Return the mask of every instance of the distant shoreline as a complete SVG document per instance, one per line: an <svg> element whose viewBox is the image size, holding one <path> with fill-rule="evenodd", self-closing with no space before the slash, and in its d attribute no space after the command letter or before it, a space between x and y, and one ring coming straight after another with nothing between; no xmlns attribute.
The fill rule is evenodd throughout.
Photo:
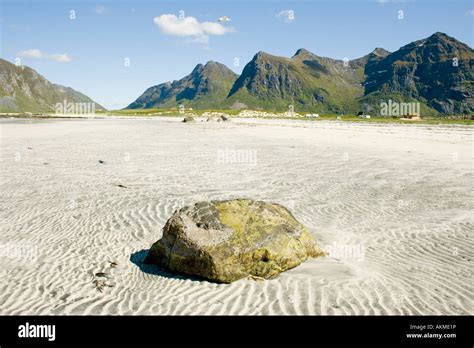
<svg viewBox="0 0 474 348"><path fill-rule="evenodd" d="M305 117L304 115L288 116L283 113L279 113L271 111L255 111L258 113L267 113L271 116L238 116L233 109L230 113L220 110L216 111L208 110L194 110L190 112L180 113L174 110L156 111L152 110L148 113L144 112L146 110L138 110L134 112L130 110L116 110L108 112L100 112L93 114L62 114L40 113L0 113L0 118L37 119L105 119L109 118L113 119L122 118L141 118L148 119L157 117L162 118L183 118L190 115L198 120L206 120L211 113L214 117L217 115L222 114L232 119L280 120L317 121L349 122L377 124L375 123L389 124L415 124L444 125L449 124L474 125L474 115L468 116L470 119L457 115L442 117L425 117L421 119L413 120L405 118L397 118L378 116L371 116L371 118L363 118L351 115L321 115L317 117Z"/></svg>

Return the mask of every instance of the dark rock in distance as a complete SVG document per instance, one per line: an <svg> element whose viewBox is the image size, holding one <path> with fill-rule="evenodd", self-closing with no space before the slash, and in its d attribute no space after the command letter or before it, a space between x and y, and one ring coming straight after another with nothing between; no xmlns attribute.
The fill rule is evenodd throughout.
<svg viewBox="0 0 474 348"><path fill-rule="evenodd" d="M185 116L182 122L187 123L195 122L195 119L191 116Z"/></svg>

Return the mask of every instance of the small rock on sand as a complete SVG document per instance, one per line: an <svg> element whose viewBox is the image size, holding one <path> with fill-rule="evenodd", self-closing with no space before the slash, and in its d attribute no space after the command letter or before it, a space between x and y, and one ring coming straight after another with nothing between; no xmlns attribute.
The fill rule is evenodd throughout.
<svg viewBox="0 0 474 348"><path fill-rule="evenodd" d="M185 116L182 122L187 123L195 122L195 121L194 117L190 116Z"/></svg>

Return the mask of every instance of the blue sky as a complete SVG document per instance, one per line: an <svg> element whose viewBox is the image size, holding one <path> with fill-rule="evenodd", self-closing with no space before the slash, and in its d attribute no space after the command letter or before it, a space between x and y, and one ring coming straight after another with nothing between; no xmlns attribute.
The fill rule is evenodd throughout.
<svg viewBox="0 0 474 348"><path fill-rule="evenodd" d="M263 51L277 55L292 56L298 48L305 48L318 55L341 59L346 58L353 59L365 55L378 46L393 51L414 40L425 38L437 31L444 32L474 47L474 9L472 0L431 1L387 0L319 0L281 1L277 0L253 1L153 1L149 0L95 1L48 1L0 0L0 57L12 62L19 57L22 64L32 67L52 82L72 87L84 93L107 108L120 108L126 106L152 85L180 78L189 73L196 64L212 60L220 62L239 73L256 52ZM231 20L226 22L218 21L221 16L228 16ZM71 10L75 11L75 18L71 19ZM234 65L237 57L241 65ZM401 9L404 18L399 19ZM127 57L130 64L126 66Z"/></svg>

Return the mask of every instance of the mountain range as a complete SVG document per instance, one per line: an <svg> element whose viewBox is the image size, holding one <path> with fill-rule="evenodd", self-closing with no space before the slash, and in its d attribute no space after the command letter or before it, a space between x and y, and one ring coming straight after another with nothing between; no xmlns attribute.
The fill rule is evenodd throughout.
<svg viewBox="0 0 474 348"><path fill-rule="evenodd" d="M0 112L54 112L56 103L64 103L65 99L68 103L95 103L95 109L105 109L87 96L71 88L52 83L34 70L26 66L18 66L0 58Z"/></svg>
<svg viewBox="0 0 474 348"><path fill-rule="evenodd" d="M204 65L198 64L190 74L179 80L158 84L147 89L126 109L176 108L180 105L201 109L241 109L245 108L286 111L292 105L295 111L307 111L336 114L353 114L358 112L379 113L381 103L389 101L406 103L419 102L422 115L474 114L474 52L471 47L443 33L438 32L425 39L414 41L393 52L378 48L363 57L352 60L339 60L320 56L301 48L290 58L259 52L244 67L242 73L238 75L221 63L210 61ZM18 66L0 58L0 112L52 112L57 103L94 103L96 109L105 109L87 96L71 88L52 83L28 66Z"/></svg>
<svg viewBox="0 0 474 348"><path fill-rule="evenodd" d="M190 74L178 81L168 82L151 87L144 92L138 99L127 107L132 109L141 108L153 108L158 106L162 108L176 107L178 102L182 100L191 101L195 107L210 108L220 107L222 102L226 99L228 92L239 76L224 65L210 60L206 65L198 64Z"/></svg>
<svg viewBox="0 0 474 348"><path fill-rule="evenodd" d="M127 107L127 109L176 107L181 104L189 107L200 108L241 108L287 110L291 104L296 111L305 110L323 113L354 113L360 111L378 113L380 102L390 100L397 102L420 102L422 114L470 114L474 112L474 50L467 45L443 33L438 32L425 39L416 41L402 47L394 52L389 52L381 48L377 48L366 56L352 60L340 60L318 56L304 49L300 49L290 58L276 56L260 51L245 66L240 76L222 64L211 61L204 65L198 64L190 74L177 81L163 83L149 88L137 99Z"/></svg>

